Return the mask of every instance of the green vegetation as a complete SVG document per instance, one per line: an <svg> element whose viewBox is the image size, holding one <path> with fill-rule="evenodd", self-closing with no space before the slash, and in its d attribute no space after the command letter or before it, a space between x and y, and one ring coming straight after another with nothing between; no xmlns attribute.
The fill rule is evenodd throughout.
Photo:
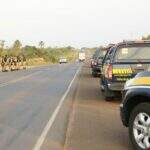
<svg viewBox="0 0 150 150"><path fill-rule="evenodd" d="M146 35L148 36L144 36L143 35L142 40L150 40L150 35Z"/></svg>
<svg viewBox="0 0 150 150"><path fill-rule="evenodd" d="M55 48L49 47L45 47L45 43L42 41L40 41L38 47L34 46L27 45L23 47L22 48L22 43L18 40L17 40L13 43L12 47L6 47L5 45L5 41L1 40L3 41L0 41L0 55L1 57L5 55L9 55L16 56L20 54L24 54L27 59L27 63L30 65L35 65L35 64L39 65L40 64L55 63L59 62L59 58L62 57L68 58L66 59L69 61L73 61L77 58L78 54L78 51L74 48L70 46L66 47L53 47Z"/></svg>

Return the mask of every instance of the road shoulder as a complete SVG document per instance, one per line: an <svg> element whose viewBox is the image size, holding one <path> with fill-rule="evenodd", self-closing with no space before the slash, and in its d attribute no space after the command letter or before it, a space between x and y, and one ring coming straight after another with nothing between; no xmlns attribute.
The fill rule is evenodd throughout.
<svg viewBox="0 0 150 150"><path fill-rule="evenodd" d="M90 74L90 69L86 66L84 66L80 75L80 77L74 101L73 106L72 112L70 116L69 126L68 126L66 138L65 145L64 149L67 150L105 150L103 149L111 150L113 149L118 150L122 150L131 149L131 145L129 143L127 128L126 130L122 125L120 120L119 109L119 103L118 101L110 102L105 102L103 99L101 91L100 93L99 84L99 79L93 78L92 78Z"/></svg>

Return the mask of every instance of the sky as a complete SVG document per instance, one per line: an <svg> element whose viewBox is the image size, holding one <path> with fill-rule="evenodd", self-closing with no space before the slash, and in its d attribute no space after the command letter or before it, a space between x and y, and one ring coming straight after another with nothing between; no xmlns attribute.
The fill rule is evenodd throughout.
<svg viewBox="0 0 150 150"><path fill-rule="evenodd" d="M125 40L139 38L143 35L150 34L150 10L149 8L150 4L150 0L0 0L1 7L0 10L0 40L5 40L7 45L11 45L14 40L18 39L25 45L37 45L40 40L44 41L47 46L66 46L70 45L76 47L93 47L98 46L112 42L119 42L125 39Z"/></svg>

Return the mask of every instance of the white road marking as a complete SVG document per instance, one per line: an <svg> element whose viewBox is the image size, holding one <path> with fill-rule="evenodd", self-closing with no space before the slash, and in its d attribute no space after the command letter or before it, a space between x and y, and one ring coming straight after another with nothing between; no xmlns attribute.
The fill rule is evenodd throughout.
<svg viewBox="0 0 150 150"><path fill-rule="evenodd" d="M77 71L69 85L66 91L62 97L58 105L54 111L48 122L45 127L43 131L42 132L42 133L38 139L33 149L34 150L40 150L42 145L43 144L46 137L56 118L57 115L66 97L70 90L73 83L76 78L76 76L77 76L79 72L81 67L77 70Z"/></svg>
<svg viewBox="0 0 150 150"><path fill-rule="evenodd" d="M33 76L34 75L40 74L42 71L39 71L35 72L31 74L21 77L17 79L13 80L0 84L0 87L3 87L17 82L20 81L24 80Z"/></svg>

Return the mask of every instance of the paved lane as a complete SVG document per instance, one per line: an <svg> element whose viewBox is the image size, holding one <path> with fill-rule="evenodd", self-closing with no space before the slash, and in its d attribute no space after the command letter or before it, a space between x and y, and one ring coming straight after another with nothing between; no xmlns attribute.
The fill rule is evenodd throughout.
<svg viewBox="0 0 150 150"><path fill-rule="evenodd" d="M74 76L77 70L81 66L78 64L68 64L64 65L58 65L43 67L35 68L33 69L9 73L1 73L0 76L0 136L0 150L32 150L47 122L57 106L62 96L66 92L67 88ZM1 84L5 85L1 87Z"/></svg>

